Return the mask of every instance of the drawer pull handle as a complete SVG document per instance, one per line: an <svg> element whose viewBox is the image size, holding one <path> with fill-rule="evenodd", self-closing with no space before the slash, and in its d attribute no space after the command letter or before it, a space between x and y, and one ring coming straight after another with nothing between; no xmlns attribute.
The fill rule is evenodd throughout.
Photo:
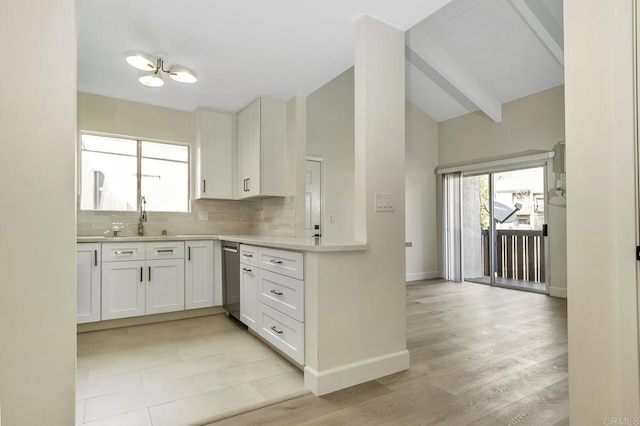
<svg viewBox="0 0 640 426"><path fill-rule="evenodd" d="M97 250L94 250L94 266L98 266L98 255Z"/></svg>
<svg viewBox="0 0 640 426"><path fill-rule="evenodd" d="M277 265L282 265L283 263L283 261L274 259L271 259L270 262Z"/></svg>
<svg viewBox="0 0 640 426"><path fill-rule="evenodd" d="M252 269L247 268L243 268L241 269L245 272L252 272Z"/></svg>
<svg viewBox="0 0 640 426"><path fill-rule="evenodd" d="M283 331L282 330L278 330L275 326L271 326L271 330L272 330L277 333L279 334L283 334Z"/></svg>
<svg viewBox="0 0 640 426"><path fill-rule="evenodd" d="M280 296L284 294L281 292L279 292L274 289L273 288L270 292L278 296Z"/></svg>
<svg viewBox="0 0 640 426"><path fill-rule="evenodd" d="M143 267L140 267L140 282L143 282Z"/></svg>
<svg viewBox="0 0 640 426"><path fill-rule="evenodd" d="M244 253L243 252L243 257L249 258L253 258L253 255L252 254Z"/></svg>
<svg viewBox="0 0 640 426"><path fill-rule="evenodd" d="M128 254L132 254L135 252L131 251L115 251L115 255Z"/></svg>
<svg viewBox="0 0 640 426"><path fill-rule="evenodd" d="M173 253L174 250L172 249L158 249L157 252L160 253Z"/></svg>

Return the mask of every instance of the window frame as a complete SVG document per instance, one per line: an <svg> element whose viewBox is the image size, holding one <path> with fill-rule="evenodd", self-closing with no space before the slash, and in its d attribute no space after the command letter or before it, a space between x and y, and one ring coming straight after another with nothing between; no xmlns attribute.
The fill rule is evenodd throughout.
<svg viewBox="0 0 640 426"><path fill-rule="evenodd" d="M187 211L170 211L164 210L152 211L158 213L187 214L191 214L191 171L192 155L191 144L188 143L134 136L83 130L79 130L78 135L77 149L78 149L76 176L77 174L77 202L78 210L84 212L109 212L128 213L133 212L128 210L105 210L81 209L82 183L82 173L83 169L82 158L82 136L85 135L112 138L130 140L136 142L136 210L140 209L140 201L142 194L141 184L142 180L142 143L147 142L172 145L187 147ZM173 160L160 159L164 161L175 161ZM146 157L144 158L157 159L154 157Z"/></svg>

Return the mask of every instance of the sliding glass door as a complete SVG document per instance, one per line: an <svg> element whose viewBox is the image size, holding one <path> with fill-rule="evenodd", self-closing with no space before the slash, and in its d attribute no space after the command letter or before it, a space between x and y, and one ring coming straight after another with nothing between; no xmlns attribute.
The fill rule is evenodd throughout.
<svg viewBox="0 0 640 426"><path fill-rule="evenodd" d="M490 246L488 237L490 232L489 208L490 174L465 175L462 180L462 222L463 266L464 280L490 284L491 280Z"/></svg>
<svg viewBox="0 0 640 426"><path fill-rule="evenodd" d="M462 218L461 222L462 234L462 268L464 280L479 283L544 293L548 292L546 280L545 215L545 166L489 173L463 175L462 180L461 202Z"/></svg>

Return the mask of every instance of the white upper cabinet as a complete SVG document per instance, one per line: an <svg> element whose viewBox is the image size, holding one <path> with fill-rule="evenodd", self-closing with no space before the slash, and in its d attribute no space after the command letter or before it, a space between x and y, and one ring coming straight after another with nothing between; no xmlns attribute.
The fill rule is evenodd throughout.
<svg viewBox="0 0 640 426"><path fill-rule="evenodd" d="M238 181L237 186L238 198L281 196L286 196L285 171L286 141L286 102L267 98L259 98L238 114Z"/></svg>
<svg viewBox="0 0 640 426"><path fill-rule="evenodd" d="M196 166L195 199L233 199L234 163L233 147L234 133L234 118L233 114L198 109L195 114L196 132Z"/></svg>

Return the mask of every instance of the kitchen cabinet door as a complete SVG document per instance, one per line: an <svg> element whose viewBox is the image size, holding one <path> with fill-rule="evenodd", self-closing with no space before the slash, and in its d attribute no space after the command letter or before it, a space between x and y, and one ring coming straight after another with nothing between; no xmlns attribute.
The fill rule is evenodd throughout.
<svg viewBox="0 0 640 426"><path fill-rule="evenodd" d="M261 158L260 135L260 99L258 99L238 114L238 140L239 190L239 198L248 198L260 195Z"/></svg>
<svg viewBox="0 0 640 426"><path fill-rule="evenodd" d="M144 261L124 261L120 262L106 262L102 264L102 310L101 319L105 320L128 317L139 316L145 314L145 280L146 274Z"/></svg>
<svg viewBox="0 0 640 426"><path fill-rule="evenodd" d="M186 241L187 256L185 262L185 309L191 309L209 307L214 306L214 268L213 241Z"/></svg>
<svg viewBox="0 0 640 426"><path fill-rule="evenodd" d="M242 264L240 266L240 293L241 299L240 303L241 321L250 328L257 332L259 329L258 319L259 273L259 269L255 267Z"/></svg>
<svg viewBox="0 0 640 426"><path fill-rule="evenodd" d="M286 196L286 191L285 175L286 171L286 103L282 101L268 98L259 98L238 114L238 180L237 185L239 198L278 196Z"/></svg>
<svg viewBox="0 0 640 426"><path fill-rule="evenodd" d="M90 322L100 321L101 289L101 244L97 243L83 243L78 245L76 250L77 256L77 324Z"/></svg>
<svg viewBox="0 0 640 426"><path fill-rule="evenodd" d="M233 199L234 164L236 160L233 153L234 125L234 118L232 114L199 109L196 113L196 142L195 146L196 170L195 195L197 199Z"/></svg>
<svg viewBox="0 0 640 426"><path fill-rule="evenodd" d="M146 262L147 273L146 292L146 315L184 310L185 306L185 266L184 259L164 259L162 260L152 260Z"/></svg>

